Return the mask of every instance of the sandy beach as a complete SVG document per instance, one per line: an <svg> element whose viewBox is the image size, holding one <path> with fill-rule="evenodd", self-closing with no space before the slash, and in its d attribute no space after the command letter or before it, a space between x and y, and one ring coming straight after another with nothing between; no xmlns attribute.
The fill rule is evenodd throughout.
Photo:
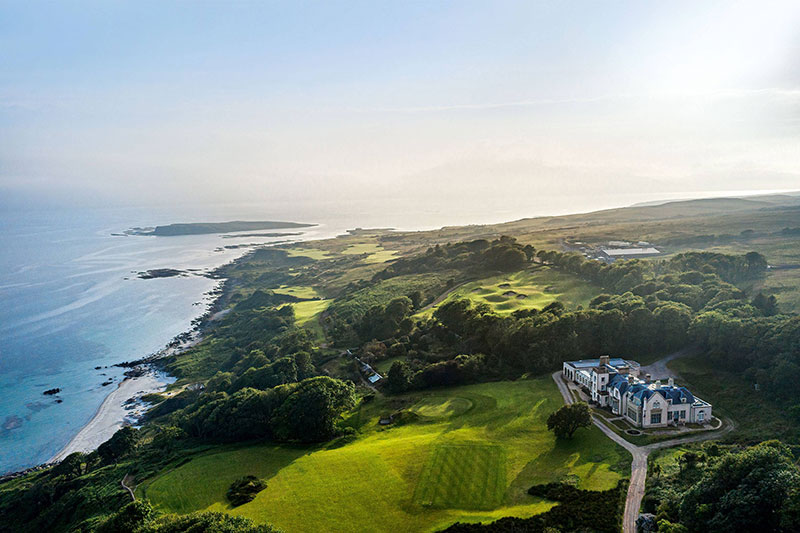
<svg viewBox="0 0 800 533"><path fill-rule="evenodd" d="M166 387L168 382L163 374L149 372L143 376L124 379L113 392L107 396L93 417L65 447L51 458L49 462L55 462L60 461L73 452L89 452L94 450L101 444L110 438L122 426L127 415L140 414L145 410L140 402L136 402L136 409L126 409L126 403L132 398L137 398L144 394L163 391Z"/></svg>

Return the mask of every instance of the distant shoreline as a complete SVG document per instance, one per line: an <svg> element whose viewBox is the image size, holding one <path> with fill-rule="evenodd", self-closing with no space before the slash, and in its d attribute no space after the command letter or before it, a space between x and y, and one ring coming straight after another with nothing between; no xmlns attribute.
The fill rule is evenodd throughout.
<svg viewBox="0 0 800 533"><path fill-rule="evenodd" d="M316 226L317 224L275 221L230 221L228 222L177 223L152 227L135 227L125 231L123 235L150 236L162 236L160 237L217 234L229 234L238 232L249 231L307 228ZM283 234L276 234L276 236L283 236Z"/></svg>

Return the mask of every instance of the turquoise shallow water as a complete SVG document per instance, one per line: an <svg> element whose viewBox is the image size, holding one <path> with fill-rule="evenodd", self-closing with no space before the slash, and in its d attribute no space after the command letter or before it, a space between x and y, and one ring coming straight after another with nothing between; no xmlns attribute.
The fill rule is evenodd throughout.
<svg viewBox="0 0 800 533"><path fill-rule="evenodd" d="M192 320L205 311L210 300L206 294L219 282L200 276L179 277L143 280L135 272L157 268L168 268L208 270L240 256L245 250L219 249L227 245L275 240L266 238L224 238L218 235L155 238L111 235L128 227L191 220L171 212L135 210L53 210L44 212L3 212L0 221L0 402L0 472L13 471L47 461L85 425L115 385L101 386L105 380L121 381L123 369L110 366L121 361L135 359L161 349L174 336L190 328ZM58 387L63 391L55 397L42 395L45 390ZM317 228L308 235L321 234Z"/></svg>

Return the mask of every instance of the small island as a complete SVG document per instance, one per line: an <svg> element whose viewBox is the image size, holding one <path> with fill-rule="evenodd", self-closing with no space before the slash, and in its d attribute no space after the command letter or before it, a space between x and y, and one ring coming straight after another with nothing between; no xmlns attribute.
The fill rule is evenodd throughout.
<svg viewBox="0 0 800 533"><path fill-rule="evenodd" d="M172 277L189 275L186 271L168 268L164 268L162 269L153 269L145 271L139 272L138 271L137 276L141 279L150 279Z"/></svg>
<svg viewBox="0 0 800 533"><path fill-rule="evenodd" d="M125 235L156 236L174 236L197 235L263 230L286 229L303 228L317 226L315 224L275 221L231 221L227 222L185 223L178 223L150 228L135 227L126 231Z"/></svg>

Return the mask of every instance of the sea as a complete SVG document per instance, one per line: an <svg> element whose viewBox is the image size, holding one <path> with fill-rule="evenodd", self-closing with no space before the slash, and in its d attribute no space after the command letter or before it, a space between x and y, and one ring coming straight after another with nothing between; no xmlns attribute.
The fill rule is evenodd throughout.
<svg viewBox="0 0 800 533"><path fill-rule="evenodd" d="M437 213L418 213L415 224L406 224L408 210L370 215L370 206L361 210L330 205L311 205L301 210L278 206L244 204L216 206L133 207L129 208L0 207L0 475L48 462L89 422L107 395L115 389L127 370L114 364L138 359L163 349L174 337L191 329L193 320L207 311L220 282L202 275L252 250L249 246L334 237L359 226L428 229L448 222ZM309 228L240 232L244 233L302 233L291 237L258 237L227 234L159 237L123 234L127 229L183 222L202 222L232 220L271 220L317 224ZM166 268L187 271L186 276L141 279L137 273ZM58 388L60 393L46 396L43 392Z"/></svg>
<svg viewBox="0 0 800 533"><path fill-rule="evenodd" d="M288 240L311 240L336 236L356 227L378 227L420 231L443 226L508 221L530 216L564 214L662 199L651 195L616 196L588 199L580 204L567 198L470 206L444 198L434 202L356 203L345 205L336 202L217 205L172 205L141 207L76 207L3 204L0 198L0 475L46 462L65 446L93 416L102 402L123 378L124 369L112 365L146 356L163 349L172 338L192 328L192 321L207 311L219 282L202 275L252 250L234 245L269 245ZM231 220L273 220L317 224L309 228L285 230L303 233L299 236L270 238L220 234L165 237L124 235L125 230L181 222L210 222ZM169 278L139 279L138 272L162 268L185 270L189 275ZM672 198L704 197L714 193L675 193ZM58 395L44 395L45 390L60 388ZM250 234L280 231L246 231Z"/></svg>

